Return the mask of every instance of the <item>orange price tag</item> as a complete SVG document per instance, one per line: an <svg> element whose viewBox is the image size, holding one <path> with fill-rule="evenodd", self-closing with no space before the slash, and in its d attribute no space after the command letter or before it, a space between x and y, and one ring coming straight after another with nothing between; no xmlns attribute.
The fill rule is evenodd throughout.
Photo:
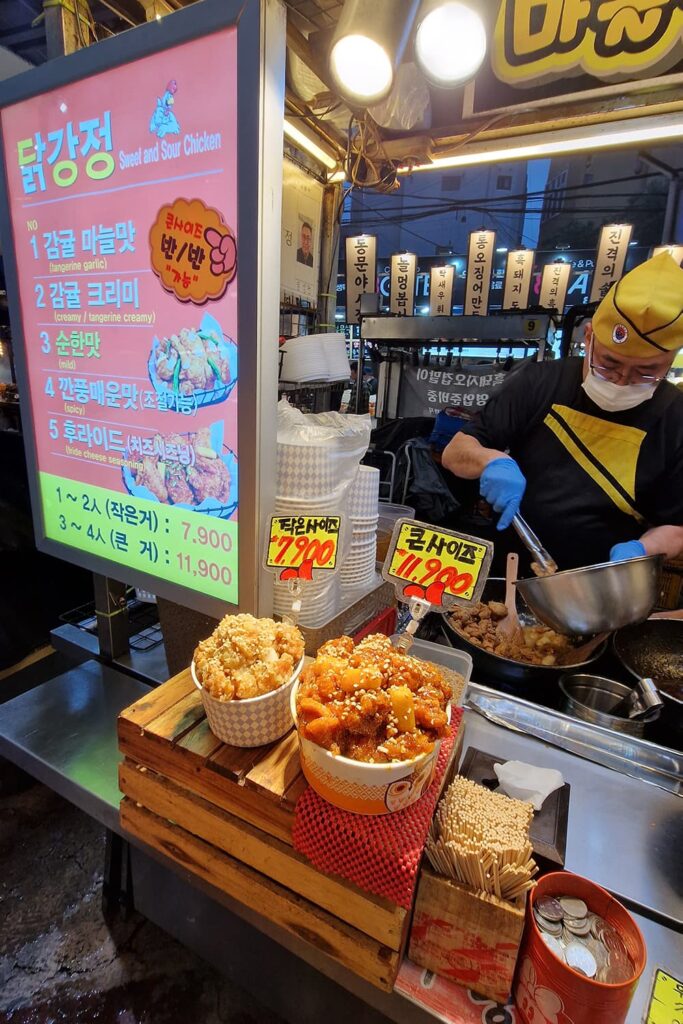
<svg viewBox="0 0 683 1024"><path fill-rule="evenodd" d="M218 211L205 205L200 199L188 200L179 198L159 210L149 235L152 268L165 290L175 295L180 301L200 304L221 298L237 270L237 249L235 236Z"/></svg>
<svg viewBox="0 0 683 1024"><path fill-rule="evenodd" d="M384 578L394 583L400 599L419 598L427 601L437 608L446 608L459 603L470 603L478 601L486 580L493 553L493 544L484 540L410 520L399 520L395 525L383 570Z"/></svg>
<svg viewBox="0 0 683 1024"><path fill-rule="evenodd" d="M266 567L279 571L279 579L284 580L298 578L312 580L314 570L331 571L336 570L342 520L341 516L302 516L271 517L266 562Z"/></svg>

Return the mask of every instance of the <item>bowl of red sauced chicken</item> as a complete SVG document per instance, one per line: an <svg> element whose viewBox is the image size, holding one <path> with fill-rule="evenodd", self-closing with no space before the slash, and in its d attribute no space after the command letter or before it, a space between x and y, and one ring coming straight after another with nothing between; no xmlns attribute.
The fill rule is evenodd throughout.
<svg viewBox="0 0 683 1024"><path fill-rule="evenodd" d="M448 669L411 657L393 646L389 638L378 633L363 640L356 646L349 636L325 642L315 659L305 667L291 695L292 712L297 726L302 769L310 785L328 802L357 813L379 815L403 809L420 798L433 780L441 741L450 734L452 683Z"/></svg>

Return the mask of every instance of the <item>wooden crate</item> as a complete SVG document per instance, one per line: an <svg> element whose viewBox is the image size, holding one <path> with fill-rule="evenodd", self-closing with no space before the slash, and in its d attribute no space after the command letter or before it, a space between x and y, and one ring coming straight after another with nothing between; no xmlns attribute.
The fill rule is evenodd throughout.
<svg viewBox="0 0 683 1024"><path fill-rule="evenodd" d="M392 989L407 936L409 912L386 900L366 893L339 877L320 873L291 846L295 802L306 786L300 767L295 731L271 746L254 749L232 748L214 737L208 727L200 697L187 669L122 712L118 721L119 745L125 758L120 767L121 821L124 830L253 910L263 915L385 991Z"/></svg>
<svg viewBox="0 0 683 1024"><path fill-rule="evenodd" d="M455 881L436 874L425 865L420 878L410 939L409 958L415 963L500 1003L506 1002L510 992L524 926L526 898L522 898L512 905L487 894L479 895Z"/></svg>

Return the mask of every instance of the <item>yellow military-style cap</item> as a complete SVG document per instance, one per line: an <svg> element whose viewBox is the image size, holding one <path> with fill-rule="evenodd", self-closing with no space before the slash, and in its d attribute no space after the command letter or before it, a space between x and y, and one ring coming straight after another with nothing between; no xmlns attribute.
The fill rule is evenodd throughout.
<svg viewBox="0 0 683 1024"><path fill-rule="evenodd" d="M614 285L601 302L591 320L596 339L602 345L630 358L648 358L658 354L675 351L683 346L683 270L668 252L662 252L633 269Z"/></svg>

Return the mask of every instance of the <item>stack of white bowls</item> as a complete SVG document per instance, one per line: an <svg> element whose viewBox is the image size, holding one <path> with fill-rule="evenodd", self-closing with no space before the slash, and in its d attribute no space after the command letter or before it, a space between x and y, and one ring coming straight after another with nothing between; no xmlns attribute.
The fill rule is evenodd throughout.
<svg viewBox="0 0 683 1024"><path fill-rule="evenodd" d="M347 345L345 337L338 333L330 333L325 335L320 335L316 337L324 341L325 356L327 361L330 381L349 381L351 370L347 352Z"/></svg>
<svg viewBox="0 0 683 1024"><path fill-rule="evenodd" d="M340 610L340 593L339 576L336 574L330 577L325 575L321 580L307 581L302 588L302 606L297 620L300 625L314 629L323 626L336 616ZM291 614L293 598L286 582L282 583L276 580L274 590L274 613L281 617Z"/></svg>
<svg viewBox="0 0 683 1024"><path fill-rule="evenodd" d="M280 380L287 382L298 382L325 381L329 379L329 371L325 349L318 341L316 336L301 336L287 340L279 349L282 357L280 376Z"/></svg>
<svg viewBox="0 0 683 1024"><path fill-rule="evenodd" d="M335 461L326 445L309 445L277 443L277 473L276 502L284 501L289 507L287 512L308 513L309 507L311 514L319 511L326 515L335 514Z"/></svg>
<svg viewBox="0 0 683 1024"><path fill-rule="evenodd" d="M338 498L335 494L334 461L328 446L287 444L280 442L277 447L278 455L277 489L274 514L279 516L298 515L333 515L339 513ZM336 574L321 574L320 578L304 583L302 608L298 621L303 626L316 629L334 618L340 608L340 576ZM292 596L287 582L276 580L274 587L274 612L281 616L290 613L292 605Z"/></svg>
<svg viewBox="0 0 683 1024"><path fill-rule="evenodd" d="M280 379L287 382L338 381L350 379L350 368L344 335L334 333L301 336L287 340L281 348L282 359Z"/></svg>
<svg viewBox="0 0 683 1024"><path fill-rule="evenodd" d="M379 488L380 474L377 468L360 465L358 473L349 493L347 509L352 532L350 549L342 564L340 575L343 599L346 600L356 592L367 589L375 580Z"/></svg>

